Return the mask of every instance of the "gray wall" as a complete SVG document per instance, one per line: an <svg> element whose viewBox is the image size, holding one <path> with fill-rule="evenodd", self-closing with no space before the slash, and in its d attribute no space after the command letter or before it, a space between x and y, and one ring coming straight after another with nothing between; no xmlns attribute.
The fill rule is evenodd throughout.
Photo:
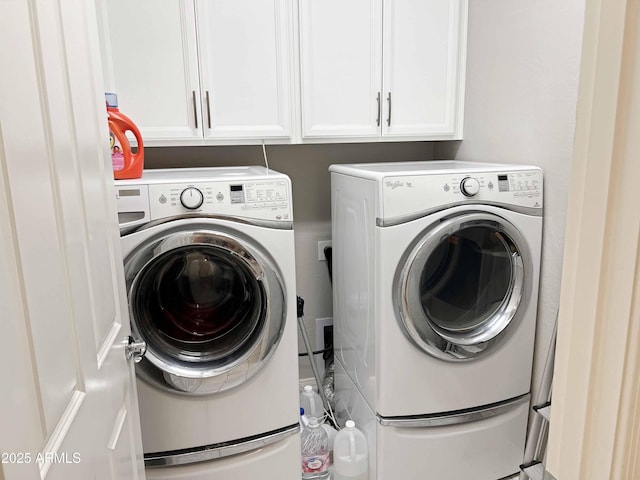
<svg viewBox="0 0 640 480"><path fill-rule="evenodd" d="M464 136L464 142L441 144L435 150L435 158L448 157L471 161L487 161L539 165L544 171L544 222L542 264L533 387L536 392L551 336L559 301L565 223L570 179L584 13L584 0L517 2L509 0L470 0L469 5L469 21Z"/></svg>
<svg viewBox="0 0 640 480"><path fill-rule="evenodd" d="M286 174L291 178L293 187L296 270L297 276L297 294L305 299L305 320L312 345L315 346L315 319L332 317L332 298L331 285L326 262L318 262L317 241L331 239L330 210L330 178L327 167L334 163L351 163L393 161L428 160L433 159L433 144L424 142L404 143L300 145L266 146L269 167ZM262 146L238 146L234 147L179 147L145 148L145 168L199 167L210 166L264 165ZM300 360L300 378L312 378L312 373L307 358ZM300 338L299 350L304 352L304 345Z"/></svg>

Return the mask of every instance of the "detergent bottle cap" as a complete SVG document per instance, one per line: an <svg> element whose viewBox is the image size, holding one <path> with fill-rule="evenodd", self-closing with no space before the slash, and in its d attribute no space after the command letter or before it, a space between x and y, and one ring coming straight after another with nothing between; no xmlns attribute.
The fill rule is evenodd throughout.
<svg viewBox="0 0 640 480"><path fill-rule="evenodd" d="M106 95L105 96L107 107L116 108L118 108L118 101L117 94L108 92L104 94Z"/></svg>

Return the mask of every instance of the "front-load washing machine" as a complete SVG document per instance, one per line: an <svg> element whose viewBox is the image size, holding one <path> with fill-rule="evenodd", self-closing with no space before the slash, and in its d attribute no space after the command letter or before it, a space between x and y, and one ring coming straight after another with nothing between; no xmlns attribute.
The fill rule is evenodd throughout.
<svg viewBox="0 0 640 480"><path fill-rule="evenodd" d="M147 353L136 367L143 445L148 478L159 479L181 477L192 480L253 479L259 469L270 469L278 479L299 479L298 377L294 245L291 185L288 176L260 167L220 168L146 170L141 179L116 181L116 190L132 336L147 343Z"/></svg>
<svg viewBox="0 0 640 480"><path fill-rule="evenodd" d="M359 421L367 431L372 448L371 469L379 478L425 478L417 472L429 472L434 478L495 480L517 473L524 452L535 331L542 228L543 187L542 173L538 167L448 161L331 165L334 305L334 344L336 359L336 398L338 414Z"/></svg>

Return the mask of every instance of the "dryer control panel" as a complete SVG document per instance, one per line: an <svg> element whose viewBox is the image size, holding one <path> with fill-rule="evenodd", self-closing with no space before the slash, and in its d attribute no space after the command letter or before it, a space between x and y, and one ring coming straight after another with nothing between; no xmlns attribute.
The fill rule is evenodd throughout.
<svg viewBox="0 0 640 480"><path fill-rule="evenodd" d="M542 172L538 169L526 170L479 172L468 173L456 171L449 173L437 173L425 175L397 176L386 176L382 182L382 211L385 219L404 217L418 212L438 209L459 203L472 203L504 206L508 208L519 209L531 212L541 211L543 206L543 185Z"/></svg>

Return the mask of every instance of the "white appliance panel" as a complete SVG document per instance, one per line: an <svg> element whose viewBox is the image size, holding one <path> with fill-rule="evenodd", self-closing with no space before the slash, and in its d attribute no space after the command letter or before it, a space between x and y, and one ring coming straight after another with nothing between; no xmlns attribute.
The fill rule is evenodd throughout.
<svg viewBox="0 0 640 480"><path fill-rule="evenodd" d="M260 478L287 479L298 479L300 475L300 443L299 436L292 436L277 443L269 445L259 449L229 457L188 465L146 469L145 473L147 480L252 480Z"/></svg>
<svg viewBox="0 0 640 480"><path fill-rule="evenodd" d="M178 173L174 173L170 170L145 171L141 179L116 181L116 196L120 215L141 212L146 214L137 220L149 221L187 214L212 215L280 222L293 222L293 217L290 179L286 176L258 166L245 168L221 168L220 175L212 174L212 169L183 169ZM182 193L191 189L195 196L201 196L201 204L189 209L181 200Z"/></svg>
<svg viewBox="0 0 640 480"><path fill-rule="evenodd" d="M457 207L406 224L376 229L377 248L376 291L374 297L376 304L376 344L368 347L376 351L376 369L364 370L361 365L347 366L348 372L355 371L358 385L363 385L364 379L375 384L375 392L364 388L362 392L380 415L389 416L438 413L475 407L514 398L529 391L533 355L540 256L534 245L540 242L542 218L524 215L495 207L483 206L482 211L496 214L516 224L530 244L531 258L529 287L531 294L520 324L506 343L494 351L474 360L458 362L450 362L435 358L414 346L402 332L393 301L396 287L394 279L404 252L425 228L446 215L468 211L467 207ZM364 378L357 377L364 371Z"/></svg>
<svg viewBox="0 0 640 480"><path fill-rule="evenodd" d="M538 167L446 161L331 166L333 199L334 271L340 272L334 278L334 324L336 356L343 364L348 375L375 411L384 416L431 414L476 407L516 397L529 392L535 329L542 229L541 203L542 177ZM397 275L405 252L409 251L428 227L446 217L469 212L480 212L496 216L514 225L523 238L530 258L524 268L528 301L518 314L520 322L495 349L476 358L456 363L435 358L413 344L402 329L395 305ZM400 193L391 187L384 197L382 184L393 176L395 170L407 181L429 182L432 177L438 185L444 178L464 178L468 172L482 179L479 195L488 185L490 175L496 175L495 194L505 195L499 206L488 200L454 205L429 187L420 195ZM365 231L357 231L360 226L371 224L371 217L387 211L387 202L395 216L409 212L432 210L429 214L396 225L370 227ZM368 299L370 305L359 309L359 320L354 322L353 299ZM529 196L539 197L540 207L520 208L533 201ZM353 280L371 274L373 263L374 283ZM358 249L368 251L373 242L373 255L357 255ZM353 205L367 205L368 209L356 210ZM353 212L350 219L342 219L347 211ZM506 175L506 180L499 179L497 175Z"/></svg>
<svg viewBox="0 0 640 480"><path fill-rule="evenodd" d="M539 169L537 167L518 165L509 165L497 163L486 163L451 160L436 161L383 162L377 163L343 164L330 165L330 171L357 177L380 181L385 177L391 175L401 176L405 175L414 176L428 175L445 173L449 174L455 171L463 171L469 174L474 174L482 172L515 172L524 170Z"/></svg>
<svg viewBox="0 0 640 480"><path fill-rule="evenodd" d="M338 256L334 260L334 288L334 343L336 347L336 414L341 424L350 417L365 431L370 445L370 479L432 478L493 480L516 474L523 455L529 409L528 402L535 332L542 232L542 173L538 167L448 161L331 165L333 249ZM457 225L451 218L460 215L460 229L494 232L485 239L501 242L501 223L512 242L502 241L503 252L519 251L511 260L511 279L524 283L522 300L510 326L476 355L449 355L446 341L440 345L442 356L422 349L406 332L396 305L416 296L397 293L408 270L401 271L405 261L424 235L436 225ZM435 417L441 422L464 413L466 423L437 426L406 426L401 419ZM360 320L354 323L347 304L360 297L368 299L370 306L360 308ZM453 257L453 265L442 272L464 276L465 259L475 262L476 257ZM422 294L420 271L408 287ZM438 229L453 245L466 239ZM361 275L370 275L373 269L374 283L353 281ZM458 255L447 244L437 255ZM440 247L436 237L427 237L429 248ZM369 249L373 244L373 252L366 259L356 251ZM476 412L481 420L468 421L467 412ZM476 268L481 268L485 259L480 253ZM505 255L491 246L486 253ZM471 297L487 290L474 290L470 282ZM444 268L434 260L429 269ZM368 205L360 211L352 205ZM485 252L483 244L478 244L478 252ZM447 268L450 257L443 257ZM367 224L367 230L355 231ZM458 336L464 341L464 329Z"/></svg>
<svg viewBox="0 0 640 480"><path fill-rule="evenodd" d="M419 176L400 176L388 175L381 183L382 210L380 216L386 220L405 217L414 214L427 211L434 205L438 208L462 202L473 204L498 204L507 205L511 208L516 207L532 208L541 210L543 206L542 189L542 175L538 169L514 172L484 172L473 174L457 172ZM463 192L463 183L469 179L477 181L478 192L472 196L466 196Z"/></svg>
<svg viewBox="0 0 640 480"><path fill-rule="evenodd" d="M349 288L341 292L334 291L334 332L334 352L346 365L359 365L358 372L365 372L375 369L374 345L375 337L375 325L371 320L374 316L375 303L373 298L375 277L374 214L374 206L371 199L375 193L375 184L367 180L354 179L344 182L344 177L334 178L334 188L332 197L333 248L333 277L340 284L349 285ZM367 388L367 376L355 376L354 381L363 380L362 388Z"/></svg>
<svg viewBox="0 0 640 480"><path fill-rule="evenodd" d="M240 225L236 222L221 220L207 220L213 226L240 228L245 235L257 239L272 258L281 260L279 264L285 288L288 316L283 335L275 352L263 369L247 382L227 391L198 398L189 398L182 395L158 390L138 380L139 399L145 452L159 452L218 443L263 433L297 423L299 414L298 396L297 346L295 280L295 268L291 253L294 249L293 230L270 229L253 225ZM149 230L143 230L122 238L123 257L127 256L146 237L154 233ZM237 408L240 401L243 408Z"/></svg>
<svg viewBox="0 0 640 480"><path fill-rule="evenodd" d="M526 402L504 414L469 423L439 427L405 428L376 425L377 448L376 453L377 479L399 478L404 479L432 478L452 480L489 480L500 479L517 473L522 462L526 437L526 428L529 409Z"/></svg>
<svg viewBox="0 0 640 480"><path fill-rule="evenodd" d="M172 452L246 440L249 436L258 442L263 434L285 430L299 421L295 261L294 233L292 229L291 183L285 175L260 167L235 167L229 168L146 170L141 179L116 181L116 190L128 192L118 198L119 214L121 218L121 242L124 259L149 238L167 233L181 233L196 223L201 227L220 231L239 240L247 239L273 264L284 289L286 314L282 335L272 354L255 374L235 387L205 395L193 395L157 388L138 378L138 388L144 453ZM215 458L221 454L212 454L214 460L186 465L148 469L148 478L179 478L188 480L235 478L244 479L255 478L266 470L274 470L278 479L299 479L299 437L297 433L273 444L229 457ZM180 191L192 185L203 192L205 200L201 208L184 209L179 200ZM223 374L214 377L223 387L244 374L240 364L226 380ZM144 225L157 220L153 226ZM224 191L222 199L217 196Z"/></svg>
<svg viewBox="0 0 640 480"><path fill-rule="evenodd" d="M516 473L523 459L528 413L528 403L523 403L499 415L468 423L436 427L403 427L383 426L378 421L376 415L349 377L339 361L335 365L336 415L341 426L348 419L354 420L357 426L366 436L369 449L369 480L434 478L452 480L495 480Z"/></svg>

